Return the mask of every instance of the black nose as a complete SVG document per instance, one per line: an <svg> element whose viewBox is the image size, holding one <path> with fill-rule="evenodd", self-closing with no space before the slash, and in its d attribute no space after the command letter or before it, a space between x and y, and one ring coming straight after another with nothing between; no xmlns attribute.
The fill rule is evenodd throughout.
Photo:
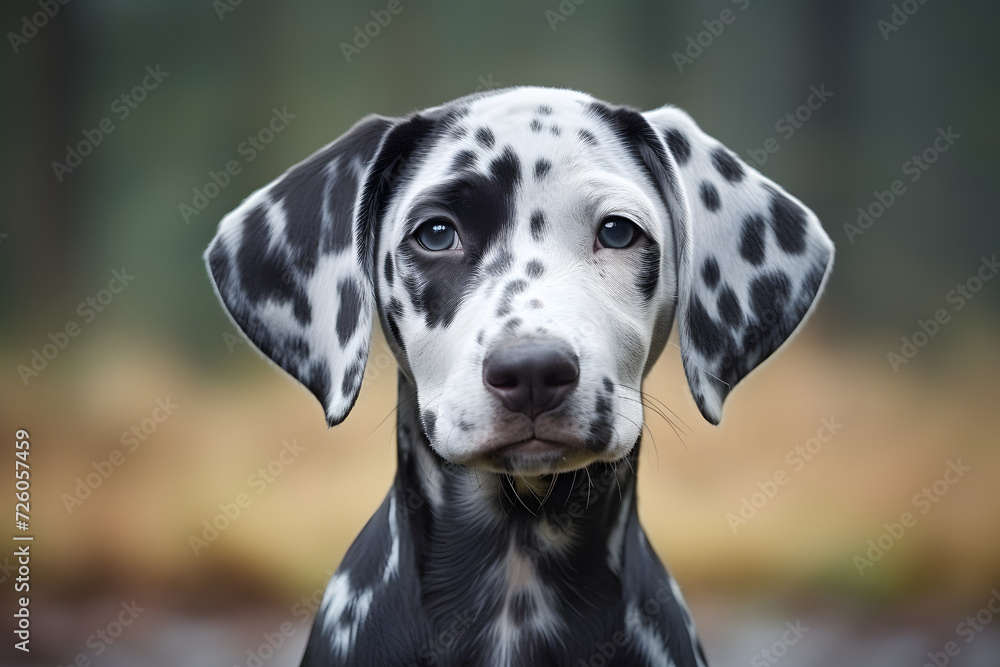
<svg viewBox="0 0 1000 667"><path fill-rule="evenodd" d="M487 389L498 397L505 407L512 411L522 413L532 418L561 404L567 395L577 386L579 378L579 367L576 356L567 344L551 339L526 339L497 346L487 354L483 366L483 380Z"/></svg>

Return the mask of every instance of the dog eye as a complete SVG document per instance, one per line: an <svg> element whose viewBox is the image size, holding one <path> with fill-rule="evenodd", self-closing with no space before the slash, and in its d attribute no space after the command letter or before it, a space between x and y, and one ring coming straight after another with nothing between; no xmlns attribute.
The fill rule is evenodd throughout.
<svg viewBox="0 0 1000 667"><path fill-rule="evenodd" d="M632 244L641 233L634 222L620 216L609 216L602 221L596 237L601 247L617 249L625 248Z"/></svg>
<svg viewBox="0 0 1000 667"><path fill-rule="evenodd" d="M422 247L430 251L439 251L456 249L460 247L458 234L453 224L449 221L441 218L437 218L428 221L420 225L415 233L415 237Z"/></svg>

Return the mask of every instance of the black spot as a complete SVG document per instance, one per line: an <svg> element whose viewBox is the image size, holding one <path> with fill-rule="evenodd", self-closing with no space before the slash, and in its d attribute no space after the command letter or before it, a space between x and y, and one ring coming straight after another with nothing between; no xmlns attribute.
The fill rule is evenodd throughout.
<svg viewBox="0 0 1000 667"><path fill-rule="evenodd" d="M423 293L420 288L416 275L412 273L408 273L401 276L403 285L407 293L410 298L410 302L416 312L425 312Z"/></svg>
<svg viewBox="0 0 1000 667"><path fill-rule="evenodd" d="M546 222L543 213L539 210L537 210L532 213L530 220L530 226L532 238L536 241L539 241L544 235L546 226Z"/></svg>
<svg viewBox="0 0 1000 667"><path fill-rule="evenodd" d="M594 419L591 421L585 441L587 448L600 452L610 444L613 433L613 426L611 416L611 400L603 394L597 396L594 412Z"/></svg>
<svg viewBox="0 0 1000 667"><path fill-rule="evenodd" d="M712 160L713 164L717 170L725 179L731 183L738 183L744 178L745 173L742 167L729 151L719 146L712 154Z"/></svg>
<svg viewBox="0 0 1000 667"><path fill-rule="evenodd" d="M683 166L690 159L691 153L691 147L686 137L679 131L675 129L671 129L666 131L664 135L665 140L678 165Z"/></svg>
<svg viewBox="0 0 1000 667"><path fill-rule="evenodd" d="M477 344L482 345L484 340L485 335L485 331L481 329L477 335L476 340Z"/></svg>
<svg viewBox="0 0 1000 667"><path fill-rule="evenodd" d="M700 188L700 194L702 202L709 211L717 211L721 205L719 194L717 189L711 182L707 181L702 181Z"/></svg>
<svg viewBox="0 0 1000 667"><path fill-rule="evenodd" d="M435 439L436 413L434 411L427 409L422 412L421 419L426 434L429 440L433 442Z"/></svg>
<svg viewBox="0 0 1000 667"><path fill-rule="evenodd" d="M511 146L507 146L498 157L491 161L489 169L491 176L496 180L501 183L509 185L509 190L512 191L515 186L520 183L521 176L520 169L520 163Z"/></svg>
<svg viewBox="0 0 1000 667"><path fill-rule="evenodd" d="M464 432L471 432L474 428L474 424L468 422L461 418L457 423L459 429Z"/></svg>
<svg viewBox="0 0 1000 667"><path fill-rule="evenodd" d="M772 324L783 319L791 292L790 281L787 274L779 271L761 276L752 280L750 286L750 295L751 307L760 322L767 324Z"/></svg>
<svg viewBox="0 0 1000 667"><path fill-rule="evenodd" d="M552 124L549 129L551 134L555 136L561 136L561 129L559 126Z"/></svg>
<svg viewBox="0 0 1000 667"><path fill-rule="evenodd" d="M515 317L509 320L504 324L503 329L509 333L514 333L522 323L522 319Z"/></svg>
<svg viewBox="0 0 1000 667"><path fill-rule="evenodd" d="M360 385L364 371L364 361L359 359L354 362L351 367L347 369L343 378L341 387L342 393L345 397L350 397L355 395Z"/></svg>
<svg viewBox="0 0 1000 667"><path fill-rule="evenodd" d="M468 128L463 125L456 125L449 129L448 134L451 138L456 139L461 139L468 135Z"/></svg>
<svg viewBox="0 0 1000 667"><path fill-rule="evenodd" d="M554 113L553 108L548 105L540 105L535 111L541 115L550 115Z"/></svg>
<svg viewBox="0 0 1000 667"><path fill-rule="evenodd" d="M805 240L807 220L804 212L801 208L779 192L773 191L771 205L771 221L779 245L786 253L797 254L804 252L806 245Z"/></svg>
<svg viewBox="0 0 1000 667"><path fill-rule="evenodd" d="M312 364L304 383L317 398L322 402L325 407L329 398L330 386L330 374L328 366L324 361L320 360Z"/></svg>
<svg viewBox="0 0 1000 667"><path fill-rule="evenodd" d="M484 265L482 270L484 274L496 277L501 277L510 267L512 263L512 255L506 249L502 249L496 254L495 258L488 263Z"/></svg>
<svg viewBox="0 0 1000 667"><path fill-rule="evenodd" d="M530 121L529 127L532 132L540 132L542 129L542 124L536 117Z"/></svg>
<svg viewBox="0 0 1000 667"><path fill-rule="evenodd" d="M451 167L452 171L462 171L475 168L477 156L472 150L463 150L458 152L453 159Z"/></svg>
<svg viewBox="0 0 1000 667"><path fill-rule="evenodd" d="M281 303L292 302L294 316L303 326L311 322L311 308L306 294L296 281L296 270L283 250L271 247L271 232L266 220L266 214L262 206L257 206L243 222L243 233L237 256L240 278L240 286L250 303L254 305L268 299Z"/></svg>
<svg viewBox="0 0 1000 667"><path fill-rule="evenodd" d="M765 260L765 240L764 236L765 224L762 218L758 214L745 217L742 228L739 251L741 255L747 262L758 266Z"/></svg>
<svg viewBox="0 0 1000 667"><path fill-rule="evenodd" d="M338 284L339 306L335 329L341 346L345 346L357 328L358 320L362 305L362 293L353 279L345 279Z"/></svg>
<svg viewBox="0 0 1000 667"><path fill-rule="evenodd" d="M660 267L660 261L659 246L651 240L647 239L645 247L643 247L641 255L641 266L638 278L638 285L642 294L647 301L652 299L657 289Z"/></svg>
<svg viewBox="0 0 1000 667"><path fill-rule="evenodd" d="M717 307L720 316L732 329L737 327L743 322L743 313L738 299L734 291L728 285L723 287L718 296Z"/></svg>
<svg viewBox="0 0 1000 667"><path fill-rule="evenodd" d="M495 138L493 132L489 129L484 127L477 130L475 136L477 142L485 148L492 148L495 144Z"/></svg>
<svg viewBox="0 0 1000 667"><path fill-rule="evenodd" d="M347 159L343 156L338 159L328 151L324 151L293 168L271 188L270 194L275 203L280 203L286 214L285 236L292 253L292 259L298 268L308 275L315 267L318 255L323 217L322 213L328 200L336 207L338 197L347 197L352 205L358 187L356 178L350 170L342 168ZM344 226L349 237L351 226L351 220L349 215L344 219L333 221L334 227Z"/></svg>
<svg viewBox="0 0 1000 667"><path fill-rule="evenodd" d="M713 289L717 286L720 278L720 272L718 264L714 258L710 256L704 261L702 269L702 276L707 286Z"/></svg>
<svg viewBox="0 0 1000 667"><path fill-rule="evenodd" d="M525 270L526 274L531 278L538 278L544 271L544 266L539 260L532 260L527 263Z"/></svg>
<svg viewBox="0 0 1000 667"><path fill-rule="evenodd" d="M514 297L518 294L522 293L528 286L527 282L521 279L516 279L504 286L497 309L497 316L503 317L509 314Z"/></svg>
<svg viewBox="0 0 1000 667"><path fill-rule="evenodd" d="M581 129L578 134L580 138L585 144L593 146L597 144L597 138L593 133L586 129Z"/></svg>
<svg viewBox="0 0 1000 667"><path fill-rule="evenodd" d="M694 347L708 359L712 359L724 350L731 347L731 340L727 332L709 314L698 296L693 296L687 312L687 325L690 340Z"/></svg>
<svg viewBox="0 0 1000 667"><path fill-rule="evenodd" d="M791 281L786 273L778 271L762 275L752 280L749 287L750 297L750 306L756 319L751 321L744 331L742 343L742 356L731 359L723 371L723 378L733 384L755 367L781 345L795 327L802 313L790 312Z"/></svg>
<svg viewBox="0 0 1000 667"><path fill-rule="evenodd" d="M387 253L385 257L384 266L384 276L386 281L390 286L393 282L394 274L394 267L392 259L391 253Z"/></svg>
<svg viewBox="0 0 1000 667"><path fill-rule="evenodd" d="M536 161L534 168L534 176L536 180L539 180L545 176L550 170L552 166L551 162L547 159L541 158Z"/></svg>
<svg viewBox="0 0 1000 667"><path fill-rule="evenodd" d="M388 311L386 317L388 323L391 336L402 352L405 352L405 347L398 325L398 319L402 317L403 313L403 307L401 302L394 298L392 298L389 303Z"/></svg>
<svg viewBox="0 0 1000 667"><path fill-rule="evenodd" d="M606 377L602 379L604 388L607 393L613 393L614 389L614 384L610 378Z"/></svg>

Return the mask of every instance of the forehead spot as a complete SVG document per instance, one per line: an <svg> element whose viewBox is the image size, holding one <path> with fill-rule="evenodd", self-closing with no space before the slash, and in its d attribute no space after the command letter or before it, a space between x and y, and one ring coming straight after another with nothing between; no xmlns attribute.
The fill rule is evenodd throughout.
<svg viewBox="0 0 1000 667"><path fill-rule="evenodd" d="M536 180L539 180L548 174L552 166L551 162L547 159L541 158L536 161L534 168L534 176Z"/></svg>
<svg viewBox="0 0 1000 667"><path fill-rule="evenodd" d="M555 136L561 136L561 128L558 126L553 124L550 128L549 127L551 133Z"/></svg>
<svg viewBox="0 0 1000 667"><path fill-rule="evenodd" d="M512 255L506 250L502 250L497 253L495 258L482 267L484 273L491 276L498 277L504 274L509 268L512 262Z"/></svg>
<svg viewBox="0 0 1000 667"><path fill-rule="evenodd" d="M539 210L537 210L532 213L530 220L530 226L532 238L536 241L538 241L544 236L546 225L544 214Z"/></svg>
<svg viewBox="0 0 1000 667"><path fill-rule="evenodd" d="M535 298L530 301L528 305L531 309L535 310L543 308L543 302L539 299Z"/></svg>
<svg viewBox="0 0 1000 667"><path fill-rule="evenodd" d="M502 183L506 186L512 189L519 184L521 178L520 163L511 146L506 146L501 154L490 163L490 173L493 179Z"/></svg>
<svg viewBox="0 0 1000 667"><path fill-rule="evenodd" d="M544 271L544 265L538 260L532 260L527 263L525 270L526 274L531 278L538 278Z"/></svg>
<svg viewBox="0 0 1000 667"><path fill-rule="evenodd" d="M515 317L509 320L505 323L503 327L504 331L510 333L514 333L522 323L522 319Z"/></svg>
<svg viewBox="0 0 1000 667"><path fill-rule="evenodd" d="M550 115L554 112L552 107L548 105L541 105L535 110L541 115Z"/></svg>
<svg viewBox="0 0 1000 667"><path fill-rule="evenodd" d="M542 124L540 120L534 117L530 122L529 127L532 132L540 132L542 129Z"/></svg>
<svg viewBox="0 0 1000 667"><path fill-rule="evenodd" d="M495 138L493 133L489 128L483 127L477 130L475 136L478 143L485 148L492 148L495 144Z"/></svg>

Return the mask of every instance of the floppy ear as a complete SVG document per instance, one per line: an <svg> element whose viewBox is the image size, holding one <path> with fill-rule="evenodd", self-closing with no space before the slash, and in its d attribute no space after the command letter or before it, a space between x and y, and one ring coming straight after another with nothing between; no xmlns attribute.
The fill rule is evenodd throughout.
<svg viewBox="0 0 1000 667"><path fill-rule="evenodd" d="M394 121L371 115L355 124L348 132L251 195L221 221L218 231L204 255L218 297L236 324L261 352L307 387L322 403L329 426L342 422L356 401L369 351L375 297L370 265L372 237L371 220L362 210L363 191L382 139Z"/></svg>
<svg viewBox="0 0 1000 667"><path fill-rule="evenodd" d="M813 212L700 129L686 113L670 106L642 114L662 138L668 152L667 171L675 170L674 188L667 188L677 248L678 322L682 359L691 391L704 417L714 425L720 422L723 402L734 386L788 339L816 301L833 264L833 245Z"/></svg>

